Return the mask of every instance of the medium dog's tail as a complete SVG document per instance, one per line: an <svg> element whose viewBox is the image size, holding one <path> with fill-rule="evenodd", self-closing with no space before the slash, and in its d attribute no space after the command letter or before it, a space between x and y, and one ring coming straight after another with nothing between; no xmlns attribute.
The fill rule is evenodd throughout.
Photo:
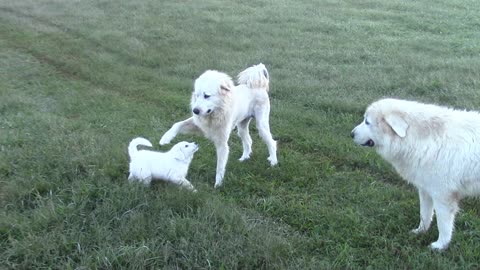
<svg viewBox="0 0 480 270"><path fill-rule="evenodd" d="M247 87L252 88L264 88L267 92L269 89L269 76L268 71L265 66L261 62L260 64L250 67L241 72L238 76L238 84L245 84Z"/></svg>
<svg viewBox="0 0 480 270"><path fill-rule="evenodd" d="M152 145L148 140L144 138L139 137L134 139L130 142L130 143L128 147L128 153L130 157L134 156L138 151L137 147L139 146L137 145L144 145L150 147L152 147Z"/></svg>

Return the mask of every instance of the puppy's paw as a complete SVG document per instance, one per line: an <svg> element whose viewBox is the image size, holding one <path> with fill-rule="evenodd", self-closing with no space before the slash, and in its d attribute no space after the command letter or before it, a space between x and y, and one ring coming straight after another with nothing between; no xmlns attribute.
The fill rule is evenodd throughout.
<svg viewBox="0 0 480 270"><path fill-rule="evenodd" d="M278 164L278 161L276 157L273 157L271 156L266 159L270 162L271 166L274 166Z"/></svg>
<svg viewBox="0 0 480 270"><path fill-rule="evenodd" d="M194 193L198 192L197 191L193 186L185 186L184 188Z"/></svg>
<svg viewBox="0 0 480 270"><path fill-rule="evenodd" d="M144 186L149 187L151 183L151 179L144 179L140 181Z"/></svg>
<svg viewBox="0 0 480 270"><path fill-rule="evenodd" d="M173 180L173 182L178 183L181 187L193 192L197 192L197 191L194 187L188 180L184 179L181 179L177 181Z"/></svg>

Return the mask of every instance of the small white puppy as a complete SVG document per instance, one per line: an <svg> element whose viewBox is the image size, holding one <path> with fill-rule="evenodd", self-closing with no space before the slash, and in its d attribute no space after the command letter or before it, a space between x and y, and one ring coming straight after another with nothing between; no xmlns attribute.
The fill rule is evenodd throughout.
<svg viewBox="0 0 480 270"><path fill-rule="evenodd" d="M267 69L262 63L248 68L238 75L238 84L236 87L232 80L227 74L209 69L196 79L191 99L191 105L193 116L183 121L175 123L162 137L159 143L162 145L167 144L179 133L194 133L203 135L212 141L216 147L217 161L215 188L222 185L229 153L228 140L233 129L237 127L243 146L243 153L239 161L248 160L252 151L252 140L248 130L251 119L255 118L258 131L260 136L267 145L269 154L268 160L272 167L278 163L276 153L277 147L270 131L269 123L270 103L268 94L269 86L269 77Z"/></svg>
<svg viewBox="0 0 480 270"><path fill-rule="evenodd" d="M198 149L198 147L195 143L181 142L172 147L170 151L164 153L146 150L137 150L138 145L142 145L152 147L152 145L148 140L139 137L132 140L128 147L128 151L131 161L129 165L129 169L130 173L128 179L130 181L137 180L147 185L149 185L151 181L155 179L168 181L186 188L195 192L196 191L192 184L186 179L189 167L195 153Z"/></svg>
<svg viewBox="0 0 480 270"><path fill-rule="evenodd" d="M439 234L438 240L431 244L432 249L441 250L447 248L452 236L455 216L459 208L459 202L463 197L480 195L480 114L477 112L451 109L434 105L395 99L383 99L371 104L365 112L364 121L353 129L352 134L353 139L357 144L374 148L385 160L389 162L404 179L415 186L418 190L420 205L420 221L418 227L412 231L418 234L427 231L431 224L435 212Z"/></svg>

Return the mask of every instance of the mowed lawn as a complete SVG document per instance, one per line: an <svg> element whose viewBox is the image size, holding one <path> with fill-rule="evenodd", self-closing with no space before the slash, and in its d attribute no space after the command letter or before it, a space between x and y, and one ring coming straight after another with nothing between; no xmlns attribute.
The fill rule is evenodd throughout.
<svg viewBox="0 0 480 270"><path fill-rule="evenodd" d="M235 1L204 0L166 1L153 0L55 1L0 1L0 269L415 269L480 269L480 201L474 198L463 200L450 247L444 252L431 252L427 246L438 237L435 221L429 233L417 237L409 232L419 224L417 192L399 177L373 150L357 146L351 141L350 132L361 119L368 103L383 97L405 98L469 109L480 109L480 3L476 0L405 1L401 0ZM240 164L241 144L236 134L232 132L230 157L223 188L214 189L216 159L214 146L204 138L182 135L175 140L196 141L200 146L187 177L200 192L194 194L162 182L147 187L127 182L128 168L127 145L132 138L142 136L153 142L155 150L166 151L172 146L158 146L158 140L173 123L190 115L189 103L194 79L207 69L218 69L234 76L247 67L261 62L268 67L271 78L271 130L278 143L279 166L269 167L266 148L252 124L253 154L249 161Z"/></svg>

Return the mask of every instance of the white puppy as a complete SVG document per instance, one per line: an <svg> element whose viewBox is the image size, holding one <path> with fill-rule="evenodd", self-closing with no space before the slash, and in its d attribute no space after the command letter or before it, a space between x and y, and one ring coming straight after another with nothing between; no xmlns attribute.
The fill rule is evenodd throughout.
<svg viewBox="0 0 480 270"><path fill-rule="evenodd" d="M447 248L452 236L455 216L459 208L459 201L466 196L472 196L480 194L480 114L476 112L461 111L448 108L408 101L392 99L383 99L372 104L367 108L364 121L352 130L352 137L356 143L365 146L374 147L379 154L392 165L403 178L414 185L418 190L420 202L420 222L418 227L412 232L419 233L427 231L430 227L434 211L437 217L437 223L439 234L438 240L431 244L431 248L441 250Z"/></svg>
<svg viewBox="0 0 480 270"><path fill-rule="evenodd" d="M239 86L235 86L231 78L224 73L211 70L204 72L195 82L191 100L191 105L193 116L183 121L175 123L163 136L160 141L161 145L167 144L179 133L193 133L202 134L213 142L216 148L217 160L215 187L222 185L229 153L228 139L232 130L237 127L243 146L243 153L239 161L243 161L250 158L252 141L249 132L249 124L252 118L256 119L257 128L261 137L267 145L269 153L268 160L272 166L277 165L276 146L276 141L274 141L270 132L269 121L270 104L268 95L269 85L268 71L262 63L248 68L239 74L238 79Z"/></svg>
<svg viewBox="0 0 480 270"><path fill-rule="evenodd" d="M137 150L138 145L143 145L152 147L152 144L147 140L143 138L135 138L130 143L128 147L128 151L131 161L129 167L130 173L128 179L130 181L137 180L147 185L154 179L164 180L169 181L193 191L196 191L192 184L186 179L189 167L195 153L198 149L198 147L195 143L181 142L173 146L171 150L165 153L146 150Z"/></svg>

